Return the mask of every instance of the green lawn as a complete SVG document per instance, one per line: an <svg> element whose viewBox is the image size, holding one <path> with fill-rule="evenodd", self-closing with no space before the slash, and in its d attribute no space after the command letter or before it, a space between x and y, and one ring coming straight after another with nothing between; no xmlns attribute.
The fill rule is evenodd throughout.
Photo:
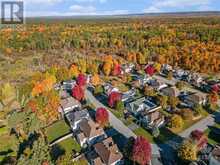
<svg viewBox="0 0 220 165"><path fill-rule="evenodd" d="M209 127L205 132L206 136L207 134L208 139L208 143L213 144L211 145L215 145L219 143L219 141L215 141L218 140L218 136L217 139L216 138L216 136L212 136L211 134L211 130ZM220 129L220 124L218 123L213 126Z"/></svg>
<svg viewBox="0 0 220 165"><path fill-rule="evenodd" d="M58 138L70 132L70 127L66 124L64 120L61 120L57 122L46 128L46 133L48 140L49 143Z"/></svg>
<svg viewBox="0 0 220 165"><path fill-rule="evenodd" d="M150 132L148 132L148 131L141 127L137 128L137 129L133 131L137 136L142 136L146 138L150 143L155 143L154 139Z"/></svg>
<svg viewBox="0 0 220 165"><path fill-rule="evenodd" d="M59 143L59 146L63 149L64 149L66 153L71 153L73 149L74 150L77 152L80 152L81 151L81 147L80 146L76 141L76 140L72 138L69 138Z"/></svg>

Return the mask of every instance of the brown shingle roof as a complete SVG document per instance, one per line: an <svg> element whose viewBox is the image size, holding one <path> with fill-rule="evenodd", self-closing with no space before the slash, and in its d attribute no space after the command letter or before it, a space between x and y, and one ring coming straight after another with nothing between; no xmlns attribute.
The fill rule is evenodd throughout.
<svg viewBox="0 0 220 165"><path fill-rule="evenodd" d="M95 149L95 150L100 157L104 164L109 165L113 163L122 159L122 155L119 150L116 144L115 145L112 139L113 138L109 138L105 140L101 143L98 143L94 145Z"/></svg>

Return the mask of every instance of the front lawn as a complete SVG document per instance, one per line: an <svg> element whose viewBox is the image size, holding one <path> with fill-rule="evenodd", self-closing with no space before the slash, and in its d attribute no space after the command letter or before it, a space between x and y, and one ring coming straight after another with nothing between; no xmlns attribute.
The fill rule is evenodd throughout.
<svg viewBox="0 0 220 165"><path fill-rule="evenodd" d="M59 146L66 151L64 152L67 153L71 153L74 149L74 151L79 152L81 151L81 148L79 144L78 144L74 138L69 138L59 143Z"/></svg>
<svg viewBox="0 0 220 165"><path fill-rule="evenodd" d="M206 128L205 134L207 135L208 139L208 143L214 145L219 144L220 141L218 136L217 138L216 135L212 133L212 129L215 128L219 128L220 130L220 124L218 123L214 125L214 126L207 129Z"/></svg>
<svg viewBox="0 0 220 165"><path fill-rule="evenodd" d="M142 136L146 138L150 143L155 143L154 138L151 133L144 129L145 128L140 127L136 129L133 131L137 136Z"/></svg>
<svg viewBox="0 0 220 165"><path fill-rule="evenodd" d="M56 139L70 132L71 131L69 126L66 124L64 120L61 120L53 124L46 128L46 133L48 140L49 144L50 143Z"/></svg>

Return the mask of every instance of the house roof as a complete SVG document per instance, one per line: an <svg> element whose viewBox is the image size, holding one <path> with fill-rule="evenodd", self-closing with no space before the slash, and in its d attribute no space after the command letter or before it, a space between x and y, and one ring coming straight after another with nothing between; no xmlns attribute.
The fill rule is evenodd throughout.
<svg viewBox="0 0 220 165"><path fill-rule="evenodd" d="M82 110L78 111L75 111L77 112L72 111L66 114L66 117L70 124L70 125L74 125L75 123L76 122L83 119L83 118L87 118L89 115L87 110Z"/></svg>
<svg viewBox="0 0 220 165"><path fill-rule="evenodd" d="M98 143L94 145L95 150L101 159L104 164L109 165L117 161L121 160L123 156L122 155L119 150L116 144L115 145L111 137L105 140L101 143Z"/></svg>
<svg viewBox="0 0 220 165"><path fill-rule="evenodd" d="M84 135L85 137L89 138L104 134L104 130L101 128L99 124L94 122L93 120L89 119L90 120L84 119L83 118L79 125L80 129Z"/></svg>
<svg viewBox="0 0 220 165"><path fill-rule="evenodd" d="M69 97L70 97L69 92L68 94L65 90L61 90L60 92L59 90L59 95L61 99L65 99Z"/></svg>
<svg viewBox="0 0 220 165"><path fill-rule="evenodd" d="M192 94L187 96L186 99L192 101L196 103L200 103L202 101L206 98L206 95L201 93L194 93Z"/></svg>
<svg viewBox="0 0 220 165"><path fill-rule="evenodd" d="M75 105L80 106L81 106L80 102L75 99L72 97L67 97L69 98L62 99L60 104L61 108L65 109L70 107L77 106Z"/></svg>
<svg viewBox="0 0 220 165"><path fill-rule="evenodd" d="M179 95L180 91L175 87L169 87L161 89L161 92L166 95L168 96L172 96L177 97Z"/></svg>

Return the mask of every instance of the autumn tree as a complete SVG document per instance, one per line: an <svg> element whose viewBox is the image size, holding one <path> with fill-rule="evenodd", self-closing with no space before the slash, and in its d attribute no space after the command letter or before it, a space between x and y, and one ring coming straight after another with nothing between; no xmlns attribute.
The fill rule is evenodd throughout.
<svg viewBox="0 0 220 165"><path fill-rule="evenodd" d="M176 109L176 108L180 101L179 98L175 97L172 97L172 96L168 98L168 103L171 107L172 109Z"/></svg>
<svg viewBox="0 0 220 165"><path fill-rule="evenodd" d="M95 87L100 85L101 83L101 79L99 75L98 74L94 74L91 78L91 82L94 87L95 85Z"/></svg>
<svg viewBox="0 0 220 165"><path fill-rule="evenodd" d="M177 89L182 90L184 88L185 84L183 81L178 81L176 84Z"/></svg>
<svg viewBox="0 0 220 165"><path fill-rule="evenodd" d="M79 74L76 80L77 85L81 86L79 87L84 87L87 83L87 77L83 74Z"/></svg>
<svg viewBox="0 0 220 165"><path fill-rule="evenodd" d="M82 86L77 85L73 87L72 92L72 96L79 101L82 101L84 98L84 90L80 87Z"/></svg>
<svg viewBox="0 0 220 165"><path fill-rule="evenodd" d="M57 81L61 82L67 80L71 79L71 75L72 76L70 71L68 71L70 70L64 67L62 67L58 69L56 75Z"/></svg>
<svg viewBox="0 0 220 165"><path fill-rule="evenodd" d="M178 154L179 158L183 160L184 161L196 161L197 159L197 148L195 144L190 140L185 140L180 146L178 150Z"/></svg>
<svg viewBox="0 0 220 165"><path fill-rule="evenodd" d="M167 108L168 96L163 95L159 95L157 98L158 102L162 107L164 109L166 109Z"/></svg>
<svg viewBox="0 0 220 165"><path fill-rule="evenodd" d="M116 110L121 112L122 111L125 109L124 104L122 101L117 101L116 104L115 108Z"/></svg>
<svg viewBox="0 0 220 165"><path fill-rule="evenodd" d="M112 72L112 74L113 76L117 76L121 74L121 68L119 64L115 64L117 65L114 65Z"/></svg>
<svg viewBox="0 0 220 165"><path fill-rule="evenodd" d="M192 141L196 144L198 149L200 150L202 149L207 145L208 141L207 136L204 134L205 133L199 130L195 130L191 132L190 137Z"/></svg>
<svg viewBox="0 0 220 165"><path fill-rule="evenodd" d="M146 63L145 56L140 52L139 51L136 55L137 59L137 63L141 65L147 64Z"/></svg>
<svg viewBox="0 0 220 165"><path fill-rule="evenodd" d="M71 65L70 69L70 73L73 78L79 77L78 76L80 72L77 65L73 64L74 65Z"/></svg>
<svg viewBox="0 0 220 165"><path fill-rule="evenodd" d="M144 137L140 136L139 138L138 136L134 143L132 153L132 158L134 162L136 162L141 165L146 165L150 163L151 158L151 154L152 148L151 150L151 145Z"/></svg>
<svg viewBox="0 0 220 165"><path fill-rule="evenodd" d="M147 66L145 69L145 73L149 75L149 76L153 76L155 72L155 68L151 65Z"/></svg>
<svg viewBox="0 0 220 165"><path fill-rule="evenodd" d="M96 111L96 115L95 119L96 117L96 122L100 124L100 125L104 127L108 125L109 121L109 116L108 111L104 108L98 108Z"/></svg>
<svg viewBox="0 0 220 165"><path fill-rule="evenodd" d="M120 102L122 97L120 93L116 92L112 92L109 96L108 100L108 104L111 108L115 107L116 103L117 103L119 100Z"/></svg>
<svg viewBox="0 0 220 165"><path fill-rule="evenodd" d="M174 129L182 129L184 124L184 122L181 116L175 114L175 115L172 116L168 124L168 127Z"/></svg>
<svg viewBox="0 0 220 165"><path fill-rule="evenodd" d="M180 113L183 119L186 120L192 120L194 116L193 113L194 112L190 109L182 109Z"/></svg>

